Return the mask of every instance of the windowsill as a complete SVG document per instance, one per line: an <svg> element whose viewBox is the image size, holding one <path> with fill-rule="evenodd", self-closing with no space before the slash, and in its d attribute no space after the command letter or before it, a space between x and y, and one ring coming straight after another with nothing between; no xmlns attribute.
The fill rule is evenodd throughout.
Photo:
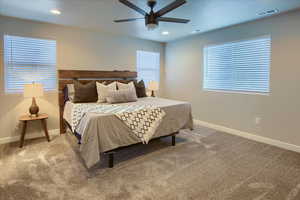
<svg viewBox="0 0 300 200"><path fill-rule="evenodd" d="M2 94L6 96L10 96L19 95L19 96L23 95L23 92L5 92L5 90ZM58 92L58 90L51 90L49 91L44 91L44 96L48 95L57 94Z"/></svg>
<svg viewBox="0 0 300 200"><path fill-rule="evenodd" d="M259 95L266 96L270 96L270 93L263 93L253 92L235 91L225 90L221 90L205 89L201 89L205 92L215 92L219 93L238 94L253 95Z"/></svg>

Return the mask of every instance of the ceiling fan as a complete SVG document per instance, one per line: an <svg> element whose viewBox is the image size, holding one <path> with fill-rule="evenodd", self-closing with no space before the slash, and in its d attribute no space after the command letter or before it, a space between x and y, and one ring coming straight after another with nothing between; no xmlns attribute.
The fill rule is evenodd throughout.
<svg viewBox="0 0 300 200"><path fill-rule="evenodd" d="M191 20L175 18L163 17L162 16L186 3L186 0L176 0L165 7L155 12L153 10L157 2L156 0L147 0L147 4L150 8L151 9L149 13L138 7L129 1L127 0L119 0L119 2L125 5L143 15L145 17L139 18L133 18L127 19L115 20L113 21L117 23L122 22L136 21L137 20L143 19L145 20L145 24L148 29L149 30L153 30L158 27L158 25L160 21L164 22L181 23L187 23Z"/></svg>

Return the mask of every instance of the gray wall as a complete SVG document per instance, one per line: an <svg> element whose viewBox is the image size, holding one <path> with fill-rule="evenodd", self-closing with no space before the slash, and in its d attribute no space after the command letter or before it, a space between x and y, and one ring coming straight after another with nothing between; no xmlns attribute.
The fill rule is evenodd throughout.
<svg viewBox="0 0 300 200"><path fill-rule="evenodd" d="M216 124L270 138L293 144L300 145L300 35L300 11L293 12L254 22L243 24L198 35L169 43L166 46L166 59L164 76L164 96L175 99L185 100L192 103L193 114L196 119ZM271 92L269 96L261 95L229 93L202 91L203 67L203 48L205 45L214 44L256 37L256 36L271 34L272 38L271 78L270 82ZM261 117L261 122L259 126L255 124L255 117Z"/></svg>
<svg viewBox="0 0 300 200"><path fill-rule="evenodd" d="M6 137L14 136L20 134L20 125L18 121L19 115L26 113L28 108L31 104L31 99L24 99L23 94L4 94L4 83L3 48L3 35L8 34L20 36L35 37L49 39L57 40L57 69L64 69L99 70L136 70L136 50L141 50L161 52L161 67L163 71L164 57L164 44L160 43L121 36L106 33L90 31L82 29L63 26L18 19L14 18L0 16L0 128L0 139ZM49 114L49 129L58 129L58 96L57 92L49 92L42 98L37 100L41 111ZM40 125L35 123L32 127L27 131L31 133L40 131Z"/></svg>

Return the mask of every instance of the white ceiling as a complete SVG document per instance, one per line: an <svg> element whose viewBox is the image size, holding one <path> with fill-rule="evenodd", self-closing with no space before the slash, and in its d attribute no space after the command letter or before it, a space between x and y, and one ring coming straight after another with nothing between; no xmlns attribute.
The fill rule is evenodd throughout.
<svg viewBox="0 0 300 200"><path fill-rule="evenodd" d="M164 16L190 19L192 21L187 24L178 24L161 22L158 29L152 31L148 31L145 26L143 20L133 22L121 23L117 24L112 21L115 19L119 19L135 17L141 17L141 15L118 2L118 0L0 0L0 14L2 15L34 20L59 24L75 26L83 28L95 29L119 34L123 34L136 37L158 41L166 42L190 35L193 31L198 29L203 32L257 19L262 17L256 14L271 9L279 9L280 12L285 12L293 9L300 8L300 0L190 0L183 6L169 13ZM149 10L146 4L147 0L129 0L147 11ZM156 11L174 0L158 0ZM53 15L48 11L55 8L61 11L61 15ZM167 30L170 34L165 36L160 33Z"/></svg>

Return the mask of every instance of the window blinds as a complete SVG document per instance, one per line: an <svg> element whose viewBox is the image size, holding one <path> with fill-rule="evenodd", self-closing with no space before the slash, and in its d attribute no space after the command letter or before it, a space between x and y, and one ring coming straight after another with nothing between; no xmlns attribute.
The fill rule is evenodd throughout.
<svg viewBox="0 0 300 200"><path fill-rule="evenodd" d="M5 91L8 93L18 93L23 91L24 84L28 84L34 82L41 83L46 91L52 90L56 90L56 41L24 37L13 36L9 35L4 35L4 54L5 76Z"/></svg>
<svg viewBox="0 0 300 200"><path fill-rule="evenodd" d="M160 74L160 54L156 52L137 51L137 65L138 79L140 80L144 80L146 87L150 81L155 81L159 82Z"/></svg>
<svg viewBox="0 0 300 200"><path fill-rule="evenodd" d="M265 93L269 93L270 70L271 48L271 36L264 36L258 38L236 42L234 42L218 45L204 47L204 71L203 88L209 90L216 90L231 91L244 92Z"/></svg>

